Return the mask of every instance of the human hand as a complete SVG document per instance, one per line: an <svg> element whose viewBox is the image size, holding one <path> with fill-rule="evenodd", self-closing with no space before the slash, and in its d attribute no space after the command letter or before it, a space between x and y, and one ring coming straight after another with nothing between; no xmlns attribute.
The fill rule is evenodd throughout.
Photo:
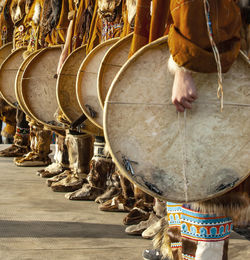
<svg viewBox="0 0 250 260"><path fill-rule="evenodd" d="M197 98L197 93L194 81L192 77L190 72L183 70L177 70L175 73L175 77L172 90L172 102L176 107L177 111L182 112L186 109L191 109L192 107L191 103L195 101Z"/></svg>

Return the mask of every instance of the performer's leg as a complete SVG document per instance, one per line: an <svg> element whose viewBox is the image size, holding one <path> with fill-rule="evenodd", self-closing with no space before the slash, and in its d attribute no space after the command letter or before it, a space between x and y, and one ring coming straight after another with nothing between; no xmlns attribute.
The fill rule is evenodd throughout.
<svg viewBox="0 0 250 260"><path fill-rule="evenodd" d="M31 166L31 167L38 166L46 166L50 164L51 163L51 159L49 157L49 153L51 152L50 147L52 135L52 132L49 130L45 130L43 126L31 120L30 121L30 125L32 130L31 139L31 151L29 154L25 155L22 157L15 158L14 163L18 166L24 167Z"/></svg>
<svg viewBox="0 0 250 260"><path fill-rule="evenodd" d="M119 196L122 192L121 184L120 180L120 176L118 170L117 170L109 176L108 177L107 184L107 188L105 192L101 195L96 198L95 201L96 203L100 203L101 204L113 198L114 197Z"/></svg>
<svg viewBox="0 0 250 260"><path fill-rule="evenodd" d="M151 260L155 259L164 260L182 260L182 253L181 230L181 222L182 204L179 204L167 202L167 217L168 221L157 234L154 238L153 242L154 246L154 250L146 250L142 253L145 260Z"/></svg>
<svg viewBox="0 0 250 260"><path fill-rule="evenodd" d="M189 205L183 205L182 209L181 222L182 251L183 257L184 260L188 260L192 259L199 260L228 260L228 249L229 237L232 230L232 219L224 216L218 216L214 214L209 214L201 213L197 211L190 209Z"/></svg>
<svg viewBox="0 0 250 260"><path fill-rule="evenodd" d="M133 207L126 217L123 219L123 223L126 225L136 225L140 223L141 221L145 221L149 219L150 213L153 209L153 205L154 199L153 197L147 194L140 189L135 185L134 186L134 191L135 203Z"/></svg>
<svg viewBox="0 0 250 260"><path fill-rule="evenodd" d="M95 200L99 196L104 193L107 187L107 180L108 176L114 172L115 166L111 158L108 153L106 153L104 148L105 146L105 141L103 136L99 136L95 138L94 147L94 153L93 157L90 162L90 171L87 177L87 183L84 184L81 189L70 194L66 194L65 198L72 200Z"/></svg>
<svg viewBox="0 0 250 260"><path fill-rule="evenodd" d="M69 168L68 154L68 150L66 145L65 142L65 136L58 135L56 136L55 151L54 158L54 162L44 169L38 171L37 174L38 175L44 178L50 178L52 177L60 174L65 170Z"/></svg>
<svg viewBox="0 0 250 260"><path fill-rule="evenodd" d="M54 182L51 185L52 190L56 192L71 192L81 188L83 184L86 180L87 173L89 169L89 162L92 155L92 136L85 134L66 134L66 142L68 150L69 158L70 170L67 170L60 174L54 177L55 181L57 179L59 180Z"/></svg>
<svg viewBox="0 0 250 260"><path fill-rule="evenodd" d="M14 157L21 156L25 154L29 151L29 134L30 130L27 120L26 122L25 114L21 110L17 110L16 113L16 121L17 123L16 128L16 132L14 138L14 144L12 145L8 148L0 152L0 157Z"/></svg>
<svg viewBox="0 0 250 260"><path fill-rule="evenodd" d="M108 200L102 203L99 207L100 211L117 212L129 212L133 207L135 203L134 195L133 184L118 171L117 172L117 173L119 177L121 189L121 193L119 195L115 196Z"/></svg>
<svg viewBox="0 0 250 260"><path fill-rule="evenodd" d="M150 214L148 220L142 221L138 224L136 225L132 225L126 228L125 231L127 234L134 235L142 235L144 232L144 238L152 238L157 234L164 224L166 215L166 203L161 201L157 199L154 199L154 203L153 210Z"/></svg>

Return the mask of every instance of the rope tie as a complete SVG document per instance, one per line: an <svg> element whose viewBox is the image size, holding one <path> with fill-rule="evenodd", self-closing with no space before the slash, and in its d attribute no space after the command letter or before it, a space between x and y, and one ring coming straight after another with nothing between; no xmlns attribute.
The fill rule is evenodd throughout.
<svg viewBox="0 0 250 260"><path fill-rule="evenodd" d="M185 197L186 203L188 200L188 184L186 172L187 165L187 161L186 144L186 110L185 108L184 115L184 122L183 133L182 130L180 116L180 112L178 112L178 116L179 134L180 134L182 138L181 139L182 155L183 169L182 174L183 172L184 190Z"/></svg>
<svg viewBox="0 0 250 260"><path fill-rule="evenodd" d="M222 70L220 58L220 55L217 47L214 41L213 36L212 23L210 17L210 6L208 0L204 0L204 6L205 14L207 25L208 34L211 45L214 55L217 67L218 77L218 82L217 97L220 99L221 103L221 112L223 109L223 101L224 97L223 88L222 81L223 83Z"/></svg>

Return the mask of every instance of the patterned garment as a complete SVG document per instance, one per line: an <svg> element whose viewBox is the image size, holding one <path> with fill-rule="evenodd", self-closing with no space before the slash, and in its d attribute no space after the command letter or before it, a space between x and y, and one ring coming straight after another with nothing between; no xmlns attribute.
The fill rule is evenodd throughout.
<svg viewBox="0 0 250 260"><path fill-rule="evenodd" d="M230 234L232 230L232 222L231 218L224 217L218 217L215 215L205 214L201 213L188 209L183 206L182 208L181 221L181 232L182 236L187 238L199 241L209 242L220 241L229 238Z"/></svg>
<svg viewBox="0 0 250 260"><path fill-rule="evenodd" d="M208 214L201 213L190 209L188 204L186 205L179 204L167 202L167 209L169 226L169 230L177 227L180 232L181 236L178 241L173 242L170 239L171 243L172 252L174 252L178 249L181 250L183 260L221 260L227 259L227 254L228 240L233 227L231 218L223 216L219 216Z"/></svg>
<svg viewBox="0 0 250 260"><path fill-rule="evenodd" d="M115 38L115 37L119 37L122 31L123 25L123 23L120 18L118 22L117 19L113 22L109 22L105 19L103 19L102 24L103 24L102 31L102 41L104 41Z"/></svg>

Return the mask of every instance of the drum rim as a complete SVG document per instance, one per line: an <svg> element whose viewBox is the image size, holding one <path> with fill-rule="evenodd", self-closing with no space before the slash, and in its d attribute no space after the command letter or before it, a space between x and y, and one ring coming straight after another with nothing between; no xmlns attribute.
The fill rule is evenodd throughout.
<svg viewBox="0 0 250 260"><path fill-rule="evenodd" d="M123 165L119 162L111 148L107 126L108 108L108 102L111 95L119 78L136 59L142 55L149 49L152 47L156 47L160 45L168 43L168 36L164 36L146 45L139 50L131 57L128 60L123 66L117 74L110 87L105 101L104 112L103 119L104 117L104 135L106 143L112 158L122 175L126 177L131 182L137 186L143 191L152 196L161 200L166 201L166 198L162 196L151 191L139 183L135 181L131 175L127 171ZM200 200L198 199L192 202L200 201L204 201L218 197L223 195L232 190L245 180L250 176L250 169L244 178L241 178L240 182L237 183L237 186L223 190L213 195L208 196L206 199ZM248 58L240 50L240 57L250 66ZM188 203L184 201L175 200L171 199L171 202L182 203Z"/></svg>
<svg viewBox="0 0 250 260"><path fill-rule="evenodd" d="M16 55L21 52L23 53L20 55L23 55L24 51L27 50L27 47L22 47L18 48L9 54L3 62L0 67L0 72L2 68L9 60L11 58L15 55ZM3 95L1 88L1 84L0 86L0 94L1 96L11 107L16 109L18 107L12 103L5 95ZM15 88L15 85L12 87ZM1 48L2 49L4 46L1 47Z"/></svg>
<svg viewBox="0 0 250 260"><path fill-rule="evenodd" d="M61 103L60 95L61 77L63 70L67 64L68 60L76 53L84 49L86 50L86 46L87 46L86 44L77 48L72 52L68 56L65 60L62 66L58 75L58 77L56 85L56 94L57 102L63 114L64 114L68 121L72 123L72 121L67 114L67 111L65 114L65 109L63 107ZM77 79L77 74L76 77Z"/></svg>
<svg viewBox="0 0 250 260"><path fill-rule="evenodd" d="M118 50L116 49L120 47L119 46L125 42L130 40L130 38L132 38L134 33L133 32L122 38L111 47L104 56L99 68L97 80L97 85L98 97L100 104L103 110L104 108L105 99L103 98L102 91L101 91L103 87L102 78L104 74L104 69L106 62L106 61L114 50ZM129 60L129 57L128 58Z"/></svg>
<svg viewBox="0 0 250 260"><path fill-rule="evenodd" d="M60 49L63 47L60 45L56 45L54 46L50 46L42 49L30 60L25 68L25 69L22 76L21 82L21 92L20 90L21 96L21 100L22 98L28 111L31 116L32 114L32 118L39 123L45 126L49 129L62 130L64 130L63 126L57 126L51 125L35 116L27 105L25 101L23 89L23 77L25 73L25 72L34 60L34 59L40 55L41 55L45 52L55 49Z"/></svg>
<svg viewBox="0 0 250 260"><path fill-rule="evenodd" d="M32 52L23 62L19 68L16 76L15 83L15 90L16 96L18 103L18 104L23 112L27 115L34 120L35 120L31 114L30 114L22 97L22 90L21 92L22 86L22 78L24 71L25 67L28 66L29 61L39 52L42 50L37 50L33 52ZM19 79L21 80L18 80Z"/></svg>
<svg viewBox="0 0 250 260"><path fill-rule="evenodd" d="M83 71L82 71L95 54L98 51L102 48L113 43L115 43L121 38L117 37L112 39L111 39L99 44L92 50L87 54L85 58L82 62L78 71L77 76L76 85L76 89L77 99L79 104L82 111L91 122L98 127L98 128L103 129L103 126L102 126L94 119L89 115L88 111L84 108L84 104L82 104L79 94L81 86L81 75ZM96 88L96 92L98 93L98 91ZM97 84L96 87L97 89ZM100 64L99 65L100 67Z"/></svg>
<svg viewBox="0 0 250 260"><path fill-rule="evenodd" d="M12 44L12 42L9 42L0 47L0 51L8 47L12 47L13 42Z"/></svg>

